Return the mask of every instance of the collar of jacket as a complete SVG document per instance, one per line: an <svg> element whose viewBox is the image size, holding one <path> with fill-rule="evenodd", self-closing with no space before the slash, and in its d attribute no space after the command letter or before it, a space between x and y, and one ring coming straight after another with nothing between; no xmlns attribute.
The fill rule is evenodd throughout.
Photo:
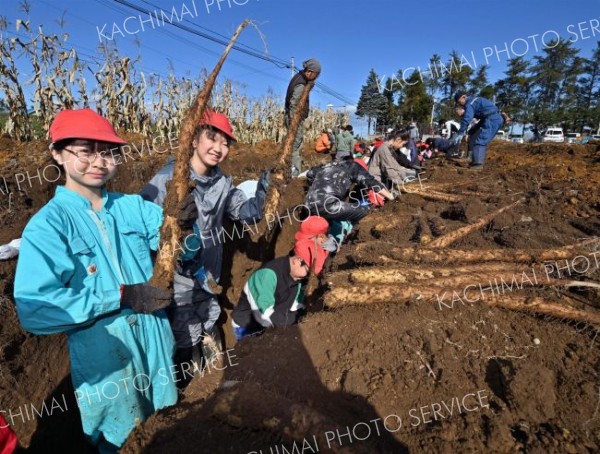
<svg viewBox="0 0 600 454"><path fill-rule="evenodd" d="M87 198L64 186L60 185L56 187L55 196L59 201L64 201L65 204L74 205L82 208L91 209L92 207L91 202ZM103 207L107 207L108 201L108 192L105 187L102 187L101 190L103 202Z"/></svg>
<svg viewBox="0 0 600 454"><path fill-rule="evenodd" d="M196 173L194 169L190 165L190 176L192 179L201 183L209 183L220 178L223 174L218 166L213 167L210 171L208 175L200 175Z"/></svg>

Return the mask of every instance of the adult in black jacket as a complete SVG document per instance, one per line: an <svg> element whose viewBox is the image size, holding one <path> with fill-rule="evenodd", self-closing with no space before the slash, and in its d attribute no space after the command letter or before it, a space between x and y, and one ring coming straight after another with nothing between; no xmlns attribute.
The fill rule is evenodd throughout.
<svg viewBox="0 0 600 454"><path fill-rule="evenodd" d="M389 200L393 200L394 196L366 170L350 158L311 168L306 175L310 185L305 202L312 214L321 216L330 221L347 221L355 223L367 215L369 210L368 206L362 206L359 199L351 198L348 203L346 200L352 187L357 184L364 188L373 190Z"/></svg>

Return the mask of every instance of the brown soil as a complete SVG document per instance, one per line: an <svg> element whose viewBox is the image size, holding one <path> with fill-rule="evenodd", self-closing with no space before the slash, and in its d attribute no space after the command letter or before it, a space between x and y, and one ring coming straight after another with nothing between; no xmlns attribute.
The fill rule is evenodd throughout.
<svg viewBox="0 0 600 454"><path fill-rule="evenodd" d="M297 327L275 330L234 345L228 323L222 325L234 357L223 371L212 370L191 382L178 406L159 412L133 433L122 452L179 452L187 448L196 452L384 452L597 452L600 448L600 353L597 327L467 303L442 310L434 302L416 298L403 302L323 310L321 300L327 289L327 277L311 296L312 311ZM600 145L523 145L494 143L484 173L475 174L455 163L438 159L428 163L425 185L451 184L442 191L460 195L460 203L431 202L416 194L406 194L363 220L355 245L378 238L373 254L373 264L393 246L418 246L425 235L433 238L457 229L523 196L526 201L453 245L455 249L517 248L534 249L558 247L600 234ZM11 301L15 260L0 263L2 302L0 398L1 408L14 410L27 403L50 402L53 395L69 394L68 357L63 336L38 337L22 332ZM250 273L263 261L288 252L298 223L292 209L303 201L303 181L294 179L285 191L281 205L282 227L272 244L254 243L248 238L226 243L223 281L224 323ZM42 143L19 146L4 140L0 143L0 158L13 198L0 193L0 244L18 237L27 220L51 196L54 184L36 184L18 193L12 174L42 164L46 146ZM73 398L67 411L14 425L23 446L35 451L71 448L75 436L79 450L84 449ZM279 149L268 142L254 147L236 147L223 168L239 182L254 177L272 165ZM127 164L112 189L128 192L137 191L164 162L164 156L153 155ZM579 301L579 307L591 311L600 300L598 292L528 288L523 293L542 296L550 302ZM347 244L331 264L332 270L347 270L359 266ZM584 276L570 276L600 281L600 269L591 267ZM484 401L468 396L464 402L472 411L456 406L456 399L479 392ZM306 150L310 164L329 159ZM398 220L395 228L378 228L382 221Z"/></svg>

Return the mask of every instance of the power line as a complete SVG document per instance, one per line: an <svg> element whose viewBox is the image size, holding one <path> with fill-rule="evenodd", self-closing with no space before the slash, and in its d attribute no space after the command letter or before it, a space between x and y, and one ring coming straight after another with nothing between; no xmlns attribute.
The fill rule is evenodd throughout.
<svg viewBox="0 0 600 454"><path fill-rule="evenodd" d="M204 27L200 27L184 18L184 20L197 28L205 29L212 34L209 34L203 31L196 30L179 22L168 22L170 25L221 45L226 46L229 44L229 40L218 33ZM249 46L236 44L232 47L237 51L273 64L282 69L291 69L292 67L289 63L279 58L271 56L266 56L259 51ZM352 105L353 101L322 83L316 82L316 86L324 93L345 103ZM117 3L141 13L151 15L151 11L145 9L126 0L111 0ZM146 0L141 0L145 3L163 11L160 7Z"/></svg>

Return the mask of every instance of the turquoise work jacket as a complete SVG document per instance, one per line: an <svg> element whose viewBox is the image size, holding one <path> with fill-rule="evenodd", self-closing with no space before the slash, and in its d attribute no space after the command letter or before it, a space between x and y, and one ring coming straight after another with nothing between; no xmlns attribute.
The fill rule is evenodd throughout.
<svg viewBox="0 0 600 454"><path fill-rule="evenodd" d="M14 293L19 318L24 328L32 333L45 335L66 332L70 354L72 379L85 433L93 444L102 443L102 438L116 446L121 446L138 420L142 422L156 410L175 403L177 398L172 362L174 347L173 335L164 311L148 314L136 314L130 309L120 309L120 285L148 282L152 274L151 249L157 250L163 209L137 195L103 192L103 209L95 212L86 198L60 185L53 199L34 215L24 230L15 278Z"/></svg>

